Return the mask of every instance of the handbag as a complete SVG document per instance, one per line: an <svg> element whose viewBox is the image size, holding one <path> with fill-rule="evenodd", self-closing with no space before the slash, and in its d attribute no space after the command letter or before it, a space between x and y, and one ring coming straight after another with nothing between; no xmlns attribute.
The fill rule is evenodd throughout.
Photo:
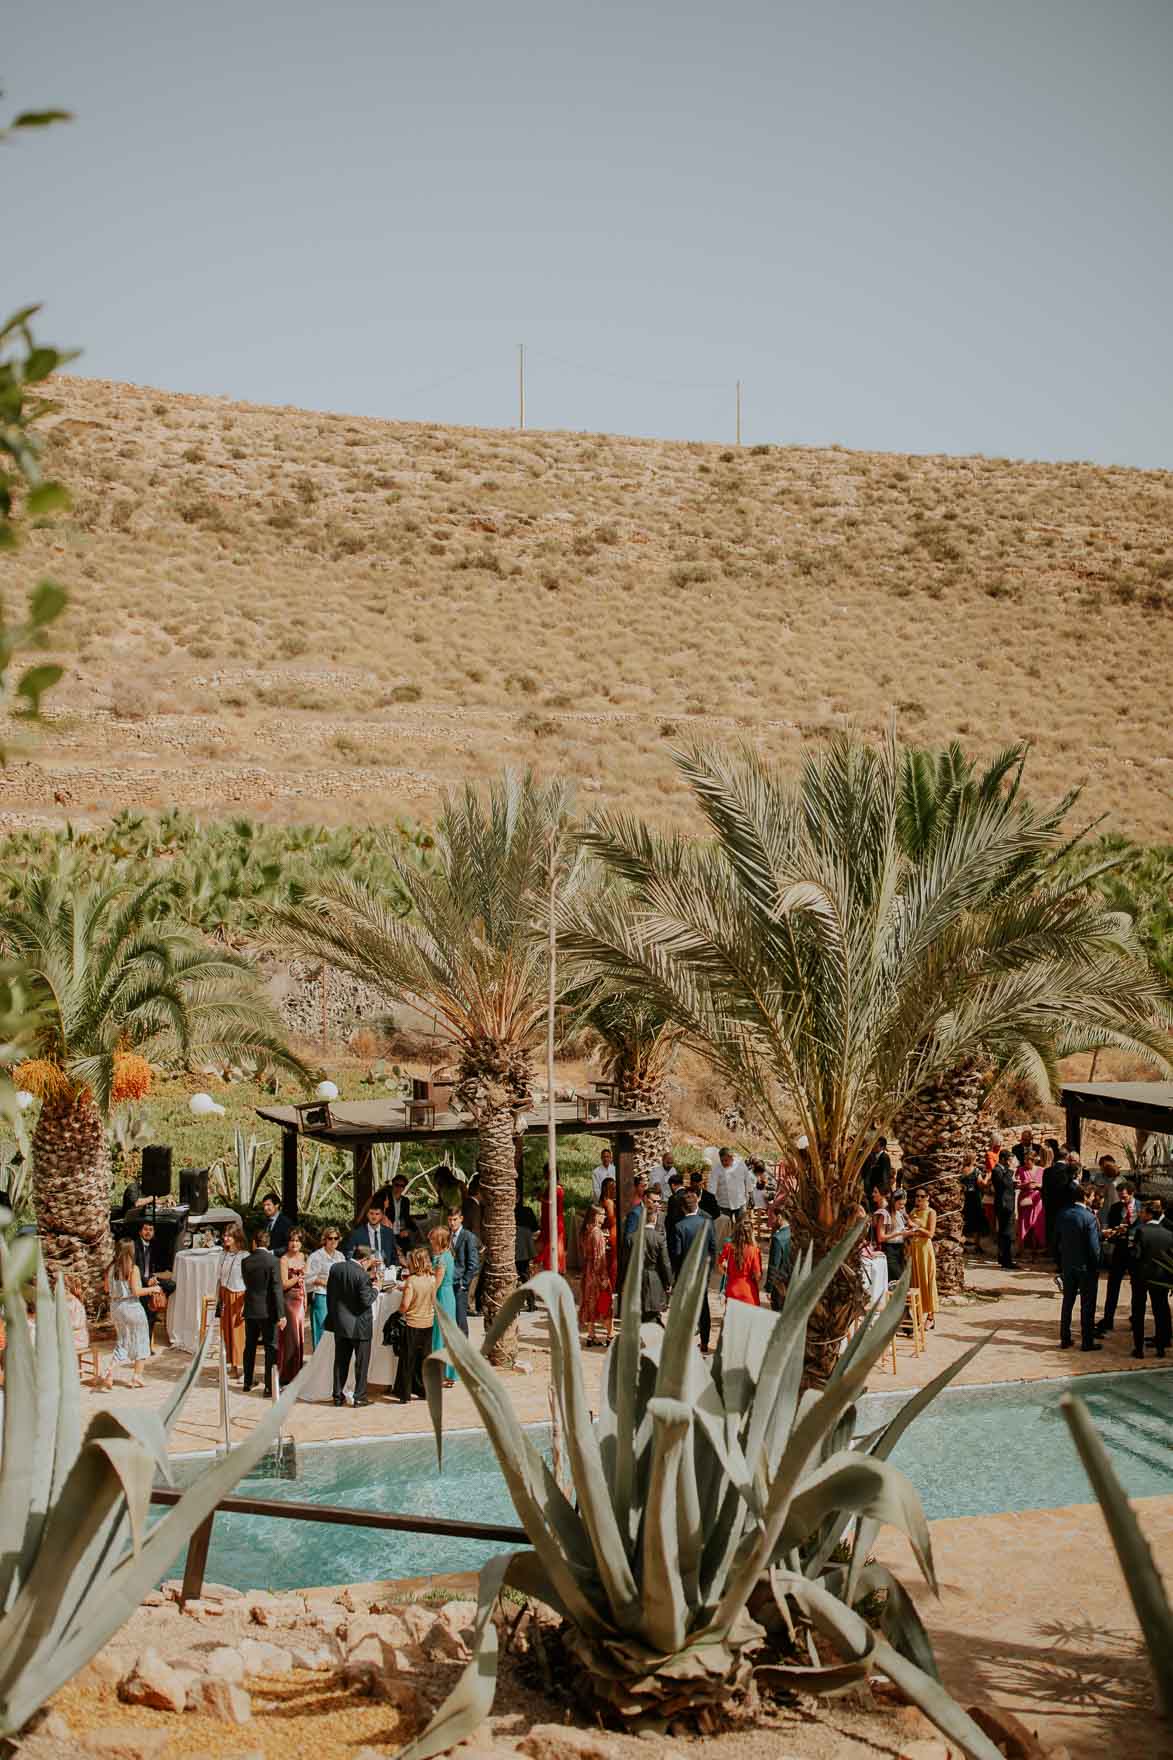
<svg viewBox="0 0 1173 1760"><path fill-rule="evenodd" d="M397 1355L402 1355L404 1342L404 1324L401 1313L397 1311L388 1316L382 1330L382 1341L385 1347L391 1348Z"/></svg>
<svg viewBox="0 0 1173 1760"><path fill-rule="evenodd" d="M156 1313L165 1311L167 1304L167 1296L161 1288L147 1291L148 1299L148 1304L151 1310Z"/></svg>

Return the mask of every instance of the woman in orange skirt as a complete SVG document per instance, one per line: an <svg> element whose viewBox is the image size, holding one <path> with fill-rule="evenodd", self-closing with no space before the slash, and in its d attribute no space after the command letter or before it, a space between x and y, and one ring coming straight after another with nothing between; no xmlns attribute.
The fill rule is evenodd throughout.
<svg viewBox="0 0 1173 1760"><path fill-rule="evenodd" d="M224 1244L219 1273L219 1308L222 1345L230 1376L240 1376L242 1371L245 1328L244 1319L245 1290L241 1268L246 1253L243 1231L233 1223L226 1230L223 1238Z"/></svg>
<svg viewBox="0 0 1173 1760"><path fill-rule="evenodd" d="M613 1289L618 1287L618 1254L619 1240L617 1195L617 1185L614 1177L607 1177L600 1188L599 1205L603 1211L602 1231L607 1244L608 1275Z"/></svg>

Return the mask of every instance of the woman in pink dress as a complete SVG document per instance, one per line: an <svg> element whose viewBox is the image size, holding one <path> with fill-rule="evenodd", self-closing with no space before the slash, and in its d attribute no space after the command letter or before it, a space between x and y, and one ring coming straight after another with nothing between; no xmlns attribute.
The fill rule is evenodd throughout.
<svg viewBox="0 0 1173 1760"><path fill-rule="evenodd" d="M279 1350L278 1371L282 1386L288 1385L300 1371L304 1360L306 1293L306 1264L300 1231L294 1227L289 1234L286 1251L280 1262L287 1323L279 1334Z"/></svg>
<svg viewBox="0 0 1173 1760"><path fill-rule="evenodd" d="M1019 1250L1044 1251L1046 1246L1044 1211L1042 1197L1042 1158L1039 1149L1029 1151L1018 1173L1017 1240Z"/></svg>
<svg viewBox="0 0 1173 1760"><path fill-rule="evenodd" d="M596 1343L596 1327L602 1323L604 1335L602 1344L609 1343L612 1335L614 1287L609 1267L608 1243L603 1228L604 1215L600 1206L593 1206L587 1211L586 1222L580 1240L582 1272L579 1314L580 1325L586 1332L586 1342L589 1347Z"/></svg>

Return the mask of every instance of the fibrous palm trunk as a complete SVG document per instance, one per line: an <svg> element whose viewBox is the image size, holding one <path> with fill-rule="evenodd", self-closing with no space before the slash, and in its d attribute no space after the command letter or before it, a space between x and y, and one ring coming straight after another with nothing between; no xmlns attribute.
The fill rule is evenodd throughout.
<svg viewBox="0 0 1173 1760"><path fill-rule="evenodd" d="M670 1124L668 1082L665 1076L648 1076L629 1070L619 1072L615 1091L617 1104L622 1111L657 1115L661 1121L656 1127L631 1133L634 1146L634 1172L646 1175L659 1167L663 1154L674 1147Z"/></svg>
<svg viewBox="0 0 1173 1760"><path fill-rule="evenodd" d="M110 1180L108 1155L101 1117L89 1091L81 1090L61 1099L45 1099L33 1136L34 1201L43 1257L51 1274L72 1273L80 1280L89 1315L94 1318L105 1306L104 1276L114 1256L110 1224Z"/></svg>
<svg viewBox="0 0 1173 1760"><path fill-rule="evenodd" d="M938 1289L942 1295L959 1293L965 1290L964 1227L964 1193L960 1177L963 1160L967 1154L979 1155L984 1145L980 1114L986 1087L986 1073L975 1063L966 1063L938 1080L892 1121L900 1145L905 1179L927 1183L929 1205L937 1212L936 1247ZM909 1168L910 1161L917 1163L915 1172Z"/></svg>
<svg viewBox="0 0 1173 1760"><path fill-rule="evenodd" d="M516 1224L515 1215L517 1183L514 1144L514 1111L512 1105L483 1105L478 1109L480 1194L483 1258L480 1290L486 1324L490 1324L504 1301L516 1287ZM517 1325L509 1327L495 1346L490 1359L496 1366L511 1366L517 1354Z"/></svg>
<svg viewBox="0 0 1173 1760"><path fill-rule="evenodd" d="M823 1386L834 1368L844 1344L864 1310L865 1300L859 1257L856 1251L834 1277L828 1289L813 1313L807 1328L804 1364L804 1386ZM791 1227L791 1255L811 1245L816 1263L835 1247L854 1224L858 1198L821 1185L800 1171L785 1213Z"/></svg>

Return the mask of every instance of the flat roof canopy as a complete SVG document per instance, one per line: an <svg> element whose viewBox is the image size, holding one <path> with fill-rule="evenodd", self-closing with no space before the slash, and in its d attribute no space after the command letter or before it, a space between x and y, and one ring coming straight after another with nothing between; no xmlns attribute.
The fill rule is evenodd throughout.
<svg viewBox="0 0 1173 1760"><path fill-rule="evenodd" d="M1068 1143L1078 1149L1081 1123L1084 1118L1136 1129L1151 1134L1173 1134L1173 1082L1069 1083L1061 1087L1060 1098L1066 1114Z"/></svg>
<svg viewBox="0 0 1173 1760"><path fill-rule="evenodd" d="M304 1128L294 1106L257 1107L258 1116L306 1139L349 1150L380 1143L441 1141L477 1135L478 1128L471 1116L460 1113L438 1113L430 1127L407 1123L403 1102L379 1101L329 1102L332 1125L328 1128ZM580 1119L575 1104L555 1105L555 1127L557 1134L589 1134L605 1136L657 1128L660 1116L611 1110L606 1118ZM526 1135L545 1135L548 1128L548 1111L542 1107L527 1113Z"/></svg>

